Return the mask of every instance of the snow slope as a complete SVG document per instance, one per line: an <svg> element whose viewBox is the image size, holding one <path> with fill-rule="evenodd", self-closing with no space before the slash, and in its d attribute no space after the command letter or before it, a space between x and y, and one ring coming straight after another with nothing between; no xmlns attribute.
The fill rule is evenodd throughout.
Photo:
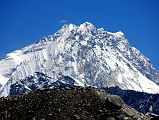
<svg viewBox="0 0 159 120"><path fill-rule="evenodd" d="M156 84L159 84L159 73L154 69L152 65L146 57L140 53L140 51L130 45L122 32L111 33L106 31L102 28L98 29L90 23L86 22L78 26L71 24L63 26L62 28L53 35L50 35L33 44L21 49L8 54L6 56L3 60L0 61L0 83L2 86L0 90L0 94L5 96L9 95L10 91L10 85L22 80L31 75L33 75L37 72L43 73L52 78L49 80L54 83L61 76L69 76L75 80L77 84L81 86L88 85L99 87L111 87L118 86L125 90L130 90L141 91L149 93L159 93L159 86Z"/></svg>

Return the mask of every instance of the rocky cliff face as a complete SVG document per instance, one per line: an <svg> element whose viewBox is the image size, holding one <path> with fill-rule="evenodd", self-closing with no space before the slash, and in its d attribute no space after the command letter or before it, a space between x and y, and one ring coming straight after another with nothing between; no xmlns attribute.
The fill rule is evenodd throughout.
<svg viewBox="0 0 159 120"><path fill-rule="evenodd" d="M70 89L64 90L56 89L49 89L39 90L23 95L19 95L11 97L4 97L0 98L0 114L1 120L35 120L149 120L152 118L149 116L145 116L142 114L133 109L126 105L120 97L115 95L111 95L99 89L91 88L78 88L74 89Z"/></svg>
<svg viewBox="0 0 159 120"><path fill-rule="evenodd" d="M111 94L118 95L124 100L124 102L133 108L145 114L146 113L154 113L158 115L159 115L159 94L150 94L142 92L138 92L130 90L123 90L118 87L112 87L110 88L104 88L106 91L107 92Z"/></svg>

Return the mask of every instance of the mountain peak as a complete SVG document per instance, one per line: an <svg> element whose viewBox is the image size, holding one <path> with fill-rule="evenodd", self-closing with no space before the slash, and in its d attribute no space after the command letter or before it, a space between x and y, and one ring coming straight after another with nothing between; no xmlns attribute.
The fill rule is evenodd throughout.
<svg viewBox="0 0 159 120"><path fill-rule="evenodd" d="M80 25L83 25L89 27L95 27L92 23L85 21L87 22L85 22Z"/></svg>
<svg viewBox="0 0 159 120"><path fill-rule="evenodd" d="M119 37L123 37L124 35L125 34L121 31L119 31L114 34Z"/></svg>
<svg viewBox="0 0 159 120"><path fill-rule="evenodd" d="M96 29L96 27L92 24L88 22L85 22L79 26L79 29L85 28L86 29Z"/></svg>
<svg viewBox="0 0 159 120"><path fill-rule="evenodd" d="M21 81L25 80L28 76L32 76L35 72L39 72L45 74L51 78L46 82L52 82L58 80L62 76L60 75L68 76L76 81L76 85L82 86L83 85L87 85L99 87L111 87L118 86L123 89L128 90L142 91L150 93L159 93L159 87L156 83L158 82L159 75L152 66L142 54L129 45L127 40L124 35L121 31L114 33L104 31L104 29L96 29L96 27L89 22L85 22L79 26L77 26L71 23L63 26L60 30L53 35L46 37L36 44L33 44L19 50L11 53L6 56L6 58L0 61L0 83L2 86L0 89L0 95L8 95L10 91L10 86L15 83L19 85ZM33 86L44 86L40 83ZM23 85L28 88L31 86ZM34 81L37 81L36 76ZM150 84L148 86L144 84Z"/></svg>
<svg viewBox="0 0 159 120"><path fill-rule="evenodd" d="M114 33L110 32L106 32L109 33L111 35L112 35L117 39L123 38L125 36L123 32L121 31L119 31Z"/></svg>
<svg viewBox="0 0 159 120"><path fill-rule="evenodd" d="M66 24L62 26L62 31L64 29L65 32L67 28L68 31L72 31L72 30L77 28L78 27L74 24L70 23L71 24Z"/></svg>

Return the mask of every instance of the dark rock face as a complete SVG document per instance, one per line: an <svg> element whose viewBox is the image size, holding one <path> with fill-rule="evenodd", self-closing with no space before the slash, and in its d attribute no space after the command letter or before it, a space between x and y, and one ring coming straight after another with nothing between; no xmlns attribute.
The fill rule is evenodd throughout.
<svg viewBox="0 0 159 120"><path fill-rule="evenodd" d="M17 81L13 84L11 84L10 89L9 95L11 96L16 95L22 94L37 90L37 89L44 88L57 88L61 89L64 88L77 87L79 87L75 85L75 80L68 76L63 76L59 77L57 81L52 80L52 78L47 76L46 74L38 72L35 72L34 75L31 75L22 80Z"/></svg>
<svg viewBox="0 0 159 120"><path fill-rule="evenodd" d="M101 90L93 88L78 88L72 89L74 88L65 90L55 89L48 89L38 90L34 92L23 95L14 96L10 97L4 97L0 98L0 118L3 120L58 120L149 120L150 118L149 116L145 116L137 112L136 110L132 109L126 105L120 97L115 95L111 95Z"/></svg>
<svg viewBox="0 0 159 120"><path fill-rule="evenodd" d="M114 95L118 95L123 99L125 103L138 111L145 114L146 113L154 113L158 115L159 115L159 94L150 94L142 92L138 92L130 90L123 90L118 87L112 87L110 88L102 88L104 89L109 93Z"/></svg>

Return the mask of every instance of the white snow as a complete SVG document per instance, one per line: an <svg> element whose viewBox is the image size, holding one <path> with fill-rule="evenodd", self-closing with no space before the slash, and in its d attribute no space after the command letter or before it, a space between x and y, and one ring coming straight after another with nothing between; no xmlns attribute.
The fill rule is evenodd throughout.
<svg viewBox="0 0 159 120"><path fill-rule="evenodd" d="M87 41L81 41L80 43L83 45L87 45Z"/></svg>
<svg viewBox="0 0 159 120"><path fill-rule="evenodd" d="M117 39L122 38L124 35L124 33L120 31L114 33L110 32L106 32L109 34L114 36L116 40ZM112 39L112 38L111 37L111 39Z"/></svg>
<svg viewBox="0 0 159 120"><path fill-rule="evenodd" d="M77 83L78 86L80 86L84 87L84 85L80 80L74 79Z"/></svg>
<svg viewBox="0 0 159 120"><path fill-rule="evenodd" d="M124 37L124 33L120 31L113 34L118 38L122 37L123 35Z"/></svg>
<svg viewBox="0 0 159 120"><path fill-rule="evenodd" d="M15 63L19 65L21 62L22 64L23 59L21 57L21 53L20 55L18 51L16 51L13 53L8 54L8 57L13 59Z"/></svg>
<svg viewBox="0 0 159 120"><path fill-rule="evenodd" d="M5 77L5 76L0 74L0 84L3 86L6 84L9 78Z"/></svg>

